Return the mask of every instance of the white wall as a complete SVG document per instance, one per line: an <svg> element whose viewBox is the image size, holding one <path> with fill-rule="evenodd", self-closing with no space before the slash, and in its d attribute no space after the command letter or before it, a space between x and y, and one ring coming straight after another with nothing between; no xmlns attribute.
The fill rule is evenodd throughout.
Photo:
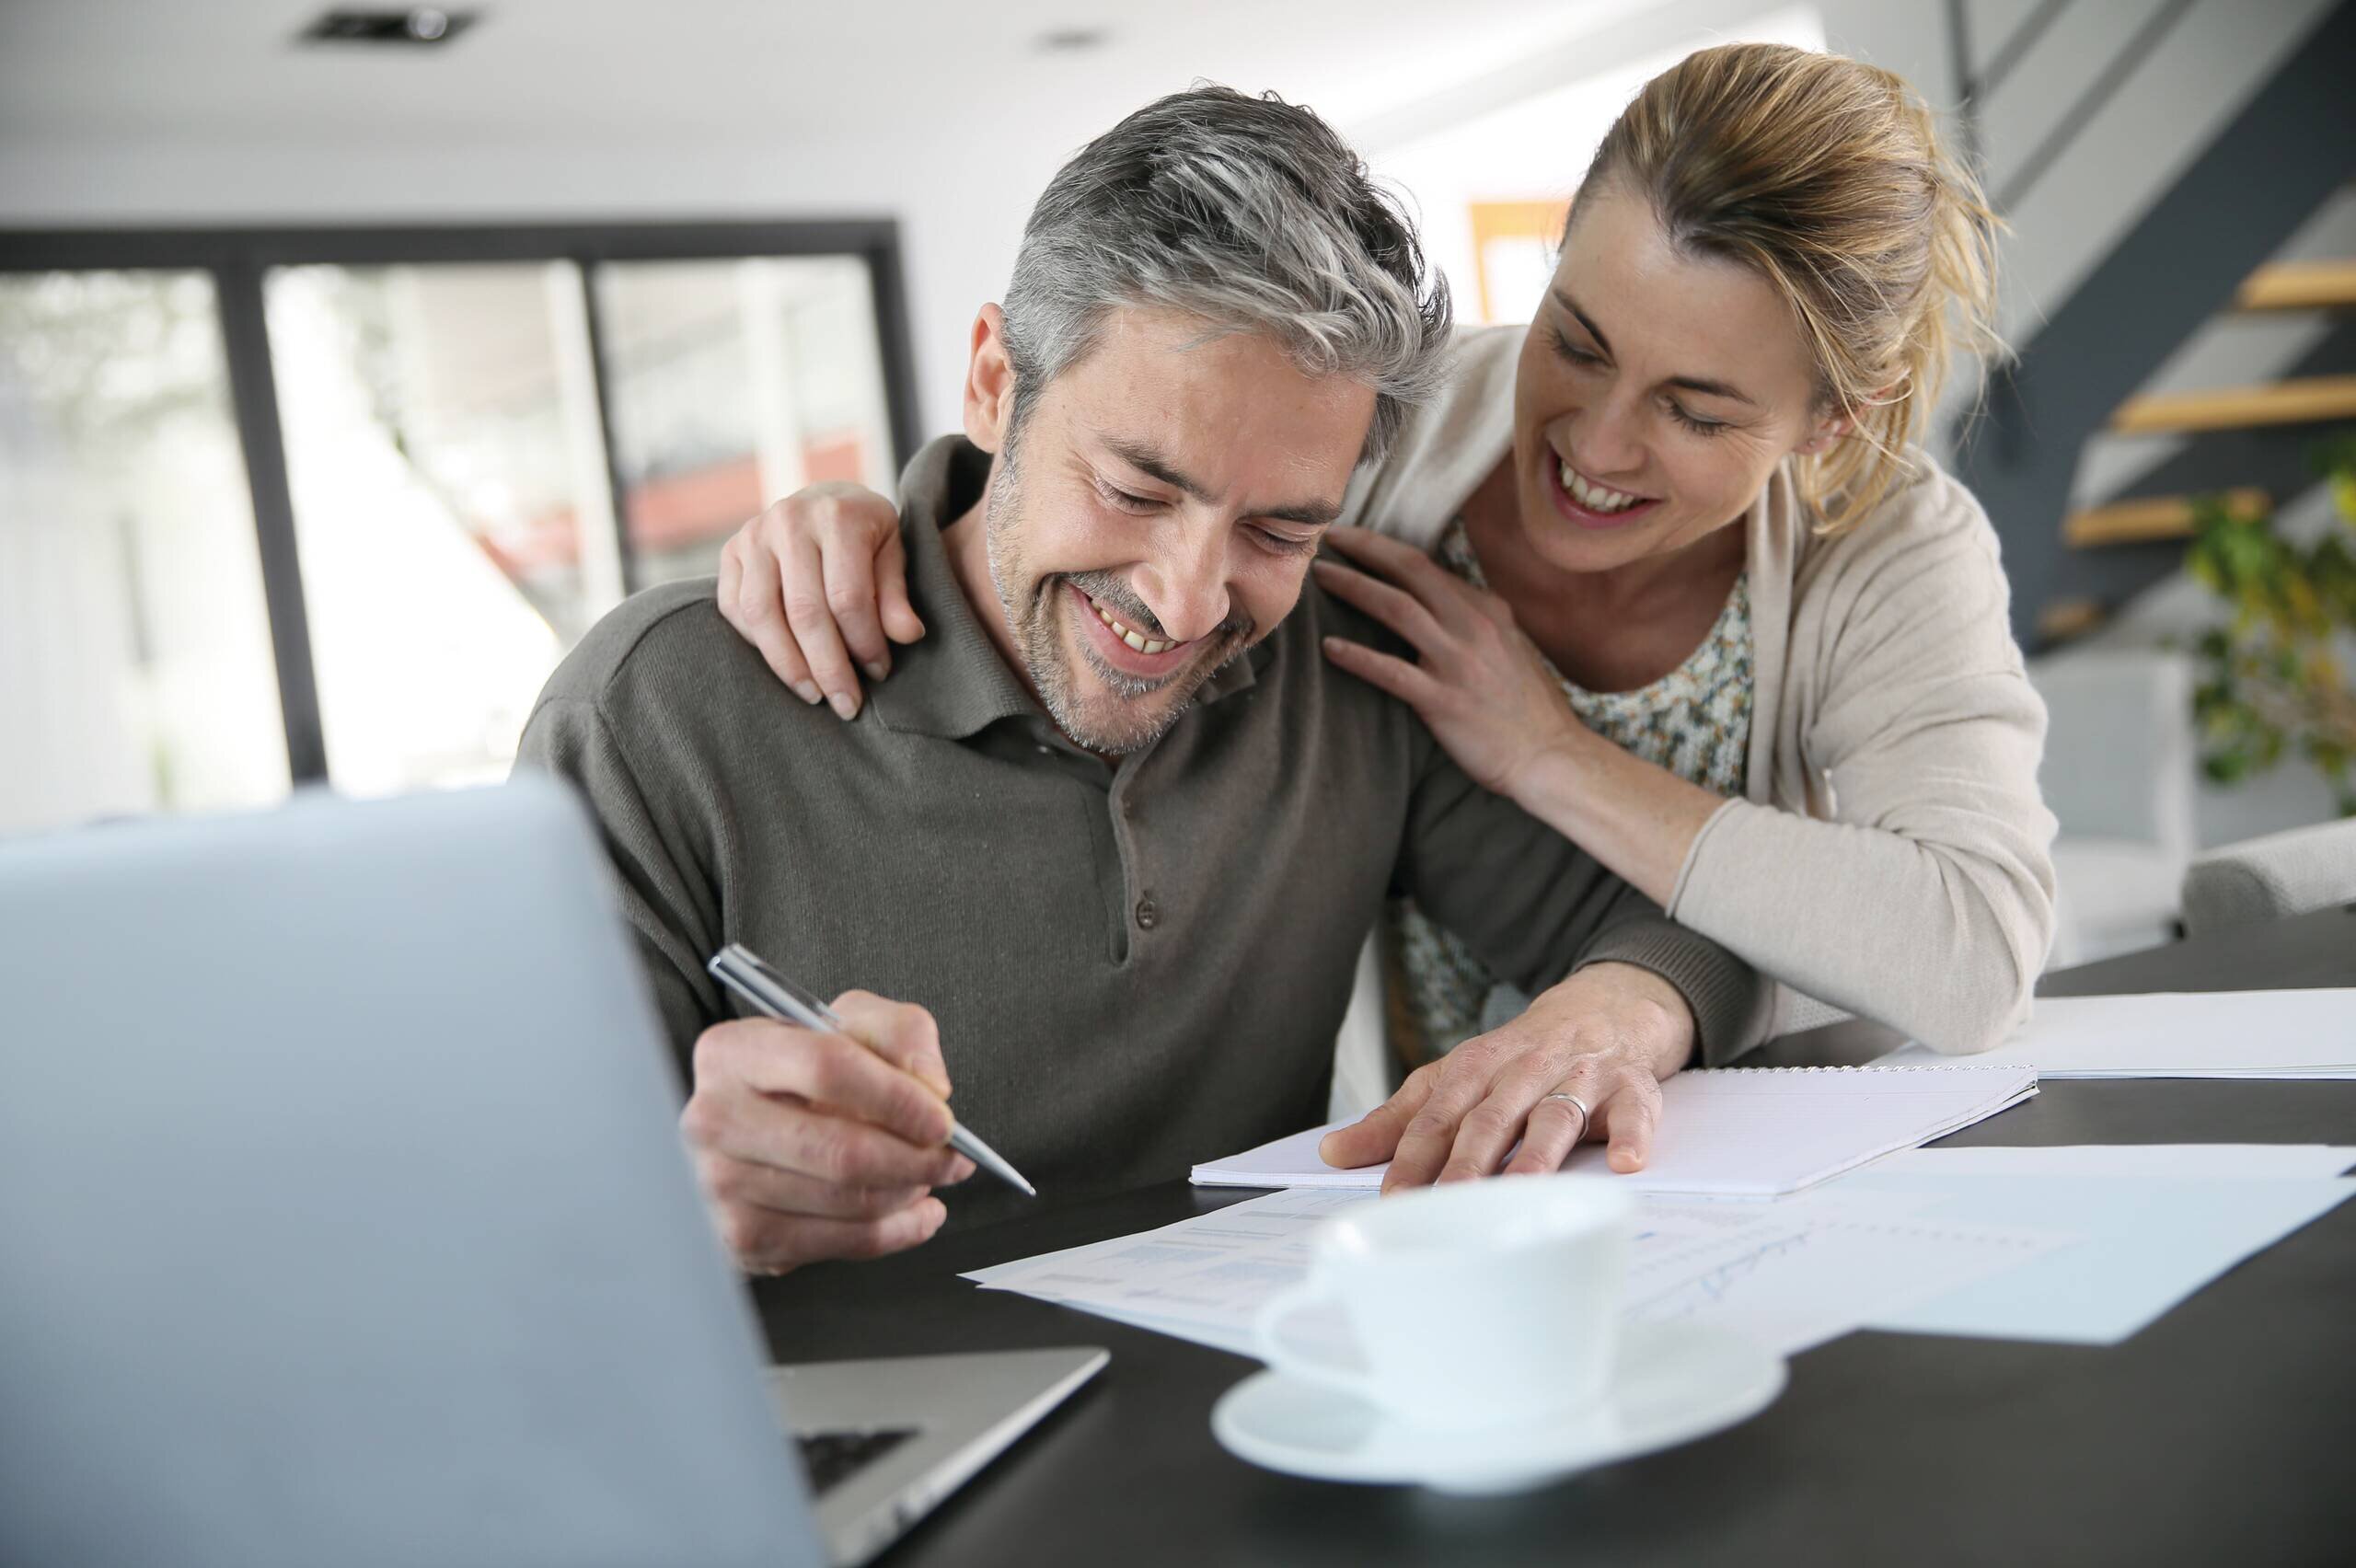
<svg viewBox="0 0 2356 1568"><path fill-rule="evenodd" d="M1600 37L1576 40L1542 68L1517 65L1517 77L1537 87L1527 96L1501 101L1490 91L1468 99L1453 94L1392 111L1358 132L1375 171L1414 194L1427 257L1449 280L1461 318L1478 319L1480 259L1475 251L1470 206L1493 202L1566 202L1611 123L1648 80L1698 47L1723 41L1777 42L1812 50L1825 47L1824 26L1813 6L1747 4L1665 7ZM1493 299L1489 319L1517 323L1530 318L1551 266L1541 260L1513 297ZM1462 112L1480 101L1496 107Z"/></svg>

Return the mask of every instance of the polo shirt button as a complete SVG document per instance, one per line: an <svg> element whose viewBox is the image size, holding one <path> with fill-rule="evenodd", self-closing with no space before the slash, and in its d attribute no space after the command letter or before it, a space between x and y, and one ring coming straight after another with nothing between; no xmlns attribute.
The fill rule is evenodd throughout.
<svg viewBox="0 0 2356 1568"><path fill-rule="evenodd" d="M1149 894L1139 900L1136 906L1135 917L1137 923L1141 929L1151 930L1158 925L1160 913L1158 905Z"/></svg>

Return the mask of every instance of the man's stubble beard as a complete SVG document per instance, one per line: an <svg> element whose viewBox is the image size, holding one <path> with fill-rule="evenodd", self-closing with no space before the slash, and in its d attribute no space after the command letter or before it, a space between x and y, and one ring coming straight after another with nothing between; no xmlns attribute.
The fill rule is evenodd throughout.
<svg viewBox="0 0 2356 1568"><path fill-rule="evenodd" d="M1015 437L1011 435L994 469L985 501L985 548L992 583L1032 686L1058 728L1076 744L1101 755L1126 755L1149 746L1184 714L1201 686L1249 646L1251 624L1238 610L1219 631L1226 643L1216 658L1206 658L1160 681L1141 679L1108 665L1083 640L1080 651L1094 674L1114 696L1112 713L1095 712L1080 698L1060 630L1062 589L1066 583L1107 605L1132 625L1155 626L1155 618L1115 574L1097 572L1048 574L1022 597L1022 567L1011 538L1019 514L1019 478ZM1140 711L1136 705L1156 693L1169 694L1182 686L1159 711Z"/></svg>

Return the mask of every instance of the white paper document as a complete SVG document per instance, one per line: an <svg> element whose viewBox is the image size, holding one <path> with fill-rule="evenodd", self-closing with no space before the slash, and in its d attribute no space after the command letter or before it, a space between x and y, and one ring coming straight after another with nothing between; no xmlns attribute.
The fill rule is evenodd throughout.
<svg viewBox="0 0 2356 1568"><path fill-rule="evenodd" d="M1663 1084L1663 1113L1646 1170L1614 1178L1640 1193L1764 1197L1796 1192L1898 1149L1913 1147L2018 1103L2036 1092L2038 1076L2030 1067L1974 1062L1883 1068L1715 1069L1682 1072ZM1387 1164L1344 1170L1324 1165L1316 1149L1328 1126L1311 1130L1192 1170L1196 1185L1378 1190ZM1604 1147L1590 1144L1576 1150L1564 1167L1566 1171L1607 1174Z"/></svg>
<svg viewBox="0 0 2356 1568"><path fill-rule="evenodd" d="M1883 1173L1878 1168L1845 1180L1831 1190L1923 1203L1913 1213L1918 1222L2002 1226L2029 1222L2078 1235L2078 1244L2024 1262L2020 1268L1954 1286L1901 1310L1877 1310L1867 1320L1875 1328L2099 1344L2123 1342L2211 1281L2356 1194L2356 1180L2235 1177L1978 1175L1942 1177Z"/></svg>
<svg viewBox="0 0 2356 1568"><path fill-rule="evenodd" d="M2356 988L2038 998L2030 1020L2002 1045L1969 1059L1974 1064L2032 1066L2044 1078L2356 1078ZM1886 1055L1876 1065L1923 1064L1946 1060L1916 1043Z"/></svg>
<svg viewBox="0 0 2356 1568"><path fill-rule="evenodd" d="M1362 1192L1278 1192L1146 1232L974 1271L964 1276L987 1288L1017 1291L1244 1355L1257 1356L1252 1326L1259 1308L1279 1291L1306 1278L1309 1257L1301 1240L1314 1226L1345 1208L1377 1199Z"/></svg>
<svg viewBox="0 0 2356 1568"><path fill-rule="evenodd" d="M1720 1327L1789 1355L2010 1271L2076 1242L2069 1231L2031 1224L1993 1225L1926 1217L1901 1206L1847 1201L1833 1188L1823 1189L1768 1205L1646 1205L1631 1262L1629 1312L1642 1320L1690 1320Z"/></svg>
<svg viewBox="0 0 2356 1568"><path fill-rule="evenodd" d="M1852 1204L1827 1193L1773 1205L1652 1201L1643 1203L1631 1262L1628 1310L1638 1319L1713 1323L1788 1355L2071 1243L2071 1235L2041 1227L1946 1221L1919 1224L1907 1215L1917 1200L1866 1197ZM1286 1191L1265 1194L1161 1229L980 1270L965 1275L987 1288L1016 1291L1244 1355L1256 1355L1252 1326L1265 1302L1307 1276L1306 1233L1342 1208L1377 1199L1363 1192Z"/></svg>

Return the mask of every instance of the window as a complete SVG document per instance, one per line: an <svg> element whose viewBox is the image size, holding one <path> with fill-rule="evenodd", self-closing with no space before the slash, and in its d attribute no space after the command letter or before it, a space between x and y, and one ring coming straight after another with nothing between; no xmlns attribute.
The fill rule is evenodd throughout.
<svg viewBox="0 0 2356 1568"><path fill-rule="evenodd" d="M113 814L253 806L283 793L290 778L253 521L226 382L213 280L199 271L58 271L0 276L0 728L9 756L0 773L0 835Z"/></svg>
<svg viewBox="0 0 2356 1568"><path fill-rule="evenodd" d="M855 478L887 490L915 432L895 232L887 222L665 227L0 234L0 732L28 745L33 764L0 769L0 834L115 813L257 805L307 779L365 795L503 776L533 699L564 652L630 589L713 571L723 538L765 502L814 478Z"/></svg>
<svg viewBox="0 0 2356 1568"><path fill-rule="evenodd" d="M507 771L531 703L566 650L622 597L621 557L613 522L576 267L560 262L365 268L318 265L272 270L265 278L266 311L329 778L347 791L367 794L497 778Z"/></svg>
<svg viewBox="0 0 2356 1568"><path fill-rule="evenodd" d="M830 258L618 264L598 271L628 535L641 582L711 573L727 535L768 502L816 480L849 479L888 490L893 479L890 439L868 275L855 261Z"/></svg>

